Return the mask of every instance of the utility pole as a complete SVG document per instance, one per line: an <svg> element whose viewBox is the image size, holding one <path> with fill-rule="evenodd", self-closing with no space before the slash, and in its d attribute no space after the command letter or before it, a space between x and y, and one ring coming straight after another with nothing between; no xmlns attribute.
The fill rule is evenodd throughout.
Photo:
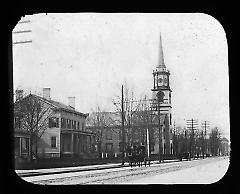
<svg viewBox="0 0 240 194"><path fill-rule="evenodd" d="M147 133L146 136L147 140L146 138L147 143L146 141L147 151L147 158L150 165L150 153L149 140L149 131L147 126L146 133Z"/></svg>
<svg viewBox="0 0 240 194"><path fill-rule="evenodd" d="M148 110L149 112L149 105L146 105L146 101L145 102L145 110L147 122L146 136L147 140L146 142L147 150L147 158L149 166L150 166L150 145L149 140L150 142L149 129L149 118L150 120L151 118L151 112L150 114L150 119L149 117ZM145 100L146 100L146 96L145 97L144 101ZM151 123L151 120L150 121Z"/></svg>
<svg viewBox="0 0 240 194"><path fill-rule="evenodd" d="M124 99L123 88L123 84L122 87L122 100L121 104L122 110L122 165L124 165L124 159L125 155L124 157L125 151L125 137L124 122Z"/></svg>
<svg viewBox="0 0 240 194"><path fill-rule="evenodd" d="M203 145L204 148L204 154L208 154L207 137L206 139L207 131L208 126L209 128L209 122L208 121L204 121L202 124L202 125L204 129L204 136L203 140L204 144L203 142L204 146Z"/></svg>
<svg viewBox="0 0 240 194"><path fill-rule="evenodd" d="M177 151L176 153L177 148L176 144L177 146L176 137L176 131L175 120L174 122L174 129L173 142L173 154L176 155Z"/></svg>
<svg viewBox="0 0 240 194"><path fill-rule="evenodd" d="M161 163L161 155L162 149L161 142L162 144L161 137L162 139L161 129L160 114L160 102L158 99L158 114L159 120L158 118L159 132L159 163Z"/></svg>
<svg viewBox="0 0 240 194"><path fill-rule="evenodd" d="M195 140L194 137L194 130L197 130L198 128L198 121L193 119L189 120L187 120L187 129L191 130L190 141L190 147L189 145L190 149L190 158L195 154L194 151L195 153L195 149L194 140Z"/></svg>

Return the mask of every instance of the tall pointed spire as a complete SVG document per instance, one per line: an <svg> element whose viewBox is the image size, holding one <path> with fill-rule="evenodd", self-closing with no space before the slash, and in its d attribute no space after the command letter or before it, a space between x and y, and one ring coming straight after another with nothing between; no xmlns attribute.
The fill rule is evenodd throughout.
<svg viewBox="0 0 240 194"><path fill-rule="evenodd" d="M161 33L160 34L159 51L158 60L157 68L166 68L164 61L163 49L162 46Z"/></svg>

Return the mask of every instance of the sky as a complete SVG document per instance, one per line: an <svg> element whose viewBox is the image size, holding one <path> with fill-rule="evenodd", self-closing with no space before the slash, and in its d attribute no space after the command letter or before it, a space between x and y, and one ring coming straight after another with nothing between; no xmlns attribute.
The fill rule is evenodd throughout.
<svg viewBox="0 0 240 194"><path fill-rule="evenodd" d="M229 139L230 128L229 117L229 89L228 66L228 52L226 35L222 26L216 19L209 15L201 13L184 14L136 13L118 13L113 14L101 13L66 13L62 14L46 13L24 16L21 20L30 20L30 23L17 24L12 31L27 30L32 32L13 34L13 41L33 40L31 43L13 45L13 89L23 89L24 91L42 95L42 87L51 87L51 99L68 104L67 96L76 96L76 109L81 112L89 113L99 105L106 111L115 111L112 99L121 94L121 86L126 81L131 89L133 88L136 98L146 95L151 98L151 90L153 86L153 78L152 71L156 68L158 61L160 32L161 34L164 59L166 67L170 70L170 85L172 92L172 108L173 120L178 125L185 126L187 119L198 119L199 123L206 120L210 122L210 127L218 126L224 136Z"/></svg>

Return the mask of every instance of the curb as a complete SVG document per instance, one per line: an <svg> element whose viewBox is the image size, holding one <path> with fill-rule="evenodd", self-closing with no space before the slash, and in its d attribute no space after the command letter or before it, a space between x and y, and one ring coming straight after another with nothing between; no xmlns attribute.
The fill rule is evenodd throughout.
<svg viewBox="0 0 240 194"><path fill-rule="evenodd" d="M100 170L116 168L128 167L128 165L124 165L124 166L120 164L121 165L111 166L107 166L93 167L78 169L72 169L60 171L50 172L34 172L18 173L17 172L18 176L22 177L39 176L43 175L58 174L65 173L78 172L85 171Z"/></svg>

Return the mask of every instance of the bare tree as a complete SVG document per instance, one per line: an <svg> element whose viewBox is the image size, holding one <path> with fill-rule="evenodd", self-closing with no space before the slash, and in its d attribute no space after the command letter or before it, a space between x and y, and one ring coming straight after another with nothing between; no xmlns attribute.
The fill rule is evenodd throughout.
<svg viewBox="0 0 240 194"><path fill-rule="evenodd" d="M183 143L184 137L184 131L182 126L177 126L175 127L174 125L173 138L173 152L176 157L180 152L181 147Z"/></svg>
<svg viewBox="0 0 240 194"><path fill-rule="evenodd" d="M151 146L150 147L155 144L154 137L154 129L153 124L157 124L154 122L156 119L156 115L154 115L152 110L150 101L145 94L144 98L140 99L138 103L139 103L138 108L133 114L133 120L132 118L133 124L133 126L138 126L138 137L142 143L144 143L146 146L146 138L147 134L146 133L148 127L149 133L149 141Z"/></svg>
<svg viewBox="0 0 240 194"><path fill-rule="evenodd" d="M205 141L204 134L204 130L200 130L199 132L198 130L198 134L196 142L197 140L197 147L200 148L200 152L201 152L203 158L204 158L205 152Z"/></svg>
<svg viewBox="0 0 240 194"><path fill-rule="evenodd" d="M124 86L124 109L125 127L127 138L128 145L129 144L133 144L133 134L134 132L132 126L133 126L134 118L134 114L139 110L140 104L139 100L135 97L133 88L130 89L129 85L128 85L127 81L125 81ZM122 112L121 106L121 102L122 100L120 95L116 95L116 96L112 101L116 108L117 112ZM119 121L121 122L120 119Z"/></svg>
<svg viewBox="0 0 240 194"><path fill-rule="evenodd" d="M110 127L112 125L117 125L117 121L112 118L109 112L107 112L103 111L101 107L98 104L95 110L93 108L92 112L87 119L87 125L93 127L92 131L97 133L97 147L99 158L101 158L102 148L103 137L105 133L103 132L107 129L112 130L112 132L114 132L119 133Z"/></svg>
<svg viewBox="0 0 240 194"><path fill-rule="evenodd" d="M45 103L39 98L34 95L30 94L24 98L20 99L22 100L17 100L14 104L14 116L15 120L18 120L20 129L28 132L30 136L30 143L29 147L30 153L29 153L31 163L33 160L34 151L33 149L35 145L35 155L37 159L37 145L38 141L42 136L45 131L48 127L48 120L51 116L53 111L51 110L51 106Z"/></svg>
<svg viewBox="0 0 240 194"><path fill-rule="evenodd" d="M218 128L219 127L214 127L211 131L209 136L209 140L211 153L213 156L217 156L219 153L220 144L221 134Z"/></svg>

